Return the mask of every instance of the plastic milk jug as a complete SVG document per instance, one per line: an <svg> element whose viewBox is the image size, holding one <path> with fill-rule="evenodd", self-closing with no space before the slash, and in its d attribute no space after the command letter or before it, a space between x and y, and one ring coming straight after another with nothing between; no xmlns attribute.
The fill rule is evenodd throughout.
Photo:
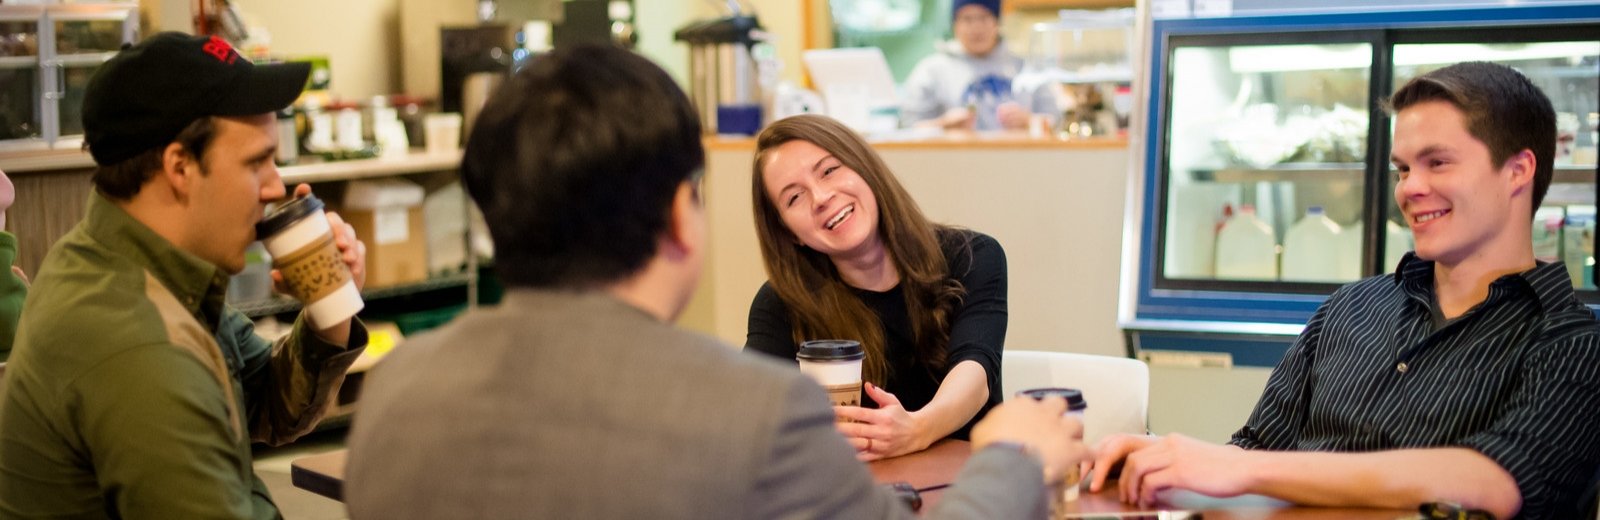
<svg viewBox="0 0 1600 520"><path fill-rule="evenodd" d="M1301 220L1290 227L1285 236L1282 255L1281 278L1285 281L1333 282L1349 280L1341 276L1340 268L1345 252L1341 244L1341 227L1326 216L1321 206L1311 206Z"/></svg>
<svg viewBox="0 0 1600 520"><path fill-rule="evenodd" d="M1254 206L1247 204L1241 206L1218 233L1215 258L1216 278L1242 280L1276 280L1278 272L1277 246L1273 229L1257 217Z"/></svg>

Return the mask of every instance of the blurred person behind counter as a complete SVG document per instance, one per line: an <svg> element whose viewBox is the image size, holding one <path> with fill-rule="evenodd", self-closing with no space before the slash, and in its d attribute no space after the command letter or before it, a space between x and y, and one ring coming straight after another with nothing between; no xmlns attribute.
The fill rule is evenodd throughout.
<svg viewBox="0 0 1600 520"><path fill-rule="evenodd" d="M906 81L902 116L907 125L978 130L1025 129L1032 114L1055 114L1057 109L1053 93L1042 87L1018 92L1013 89L1013 80L1024 66L1024 59L1007 49L1001 40L999 18L1002 0L954 0L952 4L952 30L955 39L940 44L938 50L918 63Z"/></svg>

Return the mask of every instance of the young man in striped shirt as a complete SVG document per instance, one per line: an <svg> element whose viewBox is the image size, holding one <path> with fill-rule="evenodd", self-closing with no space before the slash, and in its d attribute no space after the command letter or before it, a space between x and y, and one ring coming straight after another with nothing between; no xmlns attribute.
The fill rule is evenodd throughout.
<svg viewBox="0 0 1600 520"><path fill-rule="evenodd" d="M1119 491L1127 502L1150 503L1165 488L1185 489L1215 496L1260 494L1308 505L1414 508L1425 502L1451 502L1501 517L1568 518L1579 514L1579 499L1600 464L1600 322L1576 297L1563 264L1534 261L1530 221L1550 184L1555 132L1550 100L1520 73L1501 65L1473 61L1439 69L1408 82L1389 100L1394 119L1395 200L1415 235L1416 250L1404 257L1395 274L1372 277L1339 289L1319 309L1274 372L1251 417L1227 445L1218 446L1182 436L1109 438L1098 447L1091 488L1100 489L1116 463L1123 462Z"/></svg>

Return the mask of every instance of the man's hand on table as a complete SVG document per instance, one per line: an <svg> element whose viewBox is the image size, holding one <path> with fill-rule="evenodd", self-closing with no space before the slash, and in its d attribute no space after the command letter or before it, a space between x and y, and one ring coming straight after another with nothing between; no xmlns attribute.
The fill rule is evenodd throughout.
<svg viewBox="0 0 1600 520"><path fill-rule="evenodd" d="M1112 435L1096 445L1090 491L1099 493L1114 467L1121 461L1123 467L1119 480L1119 497L1124 502L1146 507L1153 505L1159 492L1172 488L1188 490L1215 497L1229 497L1247 493L1250 483L1250 474L1244 462L1245 451L1235 446L1208 443L1177 434L1162 437L1123 435Z"/></svg>
<svg viewBox="0 0 1600 520"><path fill-rule="evenodd" d="M978 451L992 443L1001 442L1018 443L1039 458L1044 468L1044 481L1052 484L1060 481L1075 466L1089 458L1089 452L1082 442L1082 425L1075 419L1062 416L1067 406L1065 401L1057 396L1040 401L1029 399L1009 400L990 410L984 419L975 425L970 437L973 450Z"/></svg>

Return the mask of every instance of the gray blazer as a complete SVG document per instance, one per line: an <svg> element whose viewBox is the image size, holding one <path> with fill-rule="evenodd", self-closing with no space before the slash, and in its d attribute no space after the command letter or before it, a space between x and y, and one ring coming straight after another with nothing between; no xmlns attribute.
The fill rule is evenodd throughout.
<svg viewBox="0 0 1600 520"><path fill-rule="evenodd" d="M835 427L824 391L791 367L734 350L711 338L679 330L603 293L514 290L499 307L473 311L441 329L406 341L368 377L349 439L350 455L345 490L350 515L357 519L524 518L682 518L686 519L911 518L913 514L873 480ZM1014 450L995 448L976 453L931 518L1044 518L1045 498L1039 462Z"/></svg>

